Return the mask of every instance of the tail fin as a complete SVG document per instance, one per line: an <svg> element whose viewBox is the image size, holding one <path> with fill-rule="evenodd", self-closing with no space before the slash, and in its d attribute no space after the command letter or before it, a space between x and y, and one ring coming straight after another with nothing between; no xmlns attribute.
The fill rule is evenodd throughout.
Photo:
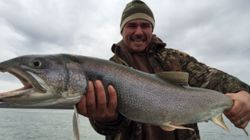
<svg viewBox="0 0 250 140"><path fill-rule="evenodd" d="M216 116L211 119L212 121L213 122L217 125L223 128L224 130L229 131L229 129L226 125L223 119L222 114L220 114Z"/></svg>

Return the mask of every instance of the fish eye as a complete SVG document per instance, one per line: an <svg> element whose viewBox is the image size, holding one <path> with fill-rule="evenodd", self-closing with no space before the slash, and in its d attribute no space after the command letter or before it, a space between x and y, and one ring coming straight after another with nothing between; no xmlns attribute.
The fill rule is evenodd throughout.
<svg viewBox="0 0 250 140"><path fill-rule="evenodd" d="M38 60L33 60L32 65L34 68L40 68L42 66L42 62Z"/></svg>

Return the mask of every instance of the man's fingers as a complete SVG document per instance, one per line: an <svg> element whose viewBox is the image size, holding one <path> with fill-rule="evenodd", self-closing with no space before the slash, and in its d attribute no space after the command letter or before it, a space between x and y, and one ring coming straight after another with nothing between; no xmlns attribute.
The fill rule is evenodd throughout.
<svg viewBox="0 0 250 140"><path fill-rule="evenodd" d="M95 81L95 87L96 91L97 95L96 93L97 98L96 96L97 102L97 107L98 113L104 113L107 109L107 101L104 87L101 81L100 80L96 80L98 81Z"/></svg>
<svg viewBox="0 0 250 140"><path fill-rule="evenodd" d="M247 115L243 115L245 116L241 118L243 122L243 125L242 123L240 128L244 128L248 125L250 118L250 114L245 114Z"/></svg>
<svg viewBox="0 0 250 140"><path fill-rule="evenodd" d="M236 104L231 110L228 114L227 116L230 120L234 122L239 120L243 115L244 111L243 113L243 109L242 106L237 105L237 102Z"/></svg>
<svg viewBox="0 0 250 140"><path fill-rule="evenodd" d="M109 110L114 111L116 111L117 107L117 95L116 91L113 86L109 85L108 88L109 97L109 101L108 106Z"/></svg>
<svg viewBox="0 0 250 140"><path fill-rule="evenodd" d="M105 92L105 88L102 82L103 81L97 80L94 83L91 81L88 82L88 87L86 95L84 96L78 104L77 107L78 107L78 111L85 116L99 121L102 122L113 121L118 118L118 114L116 110L117 106L117 97L116 92L113 86L108 86L108 97Z"/></svg>
<svg viewBox="0 0 250 140"><path fill-rule="evenodd" d="M85 116L87 116L87 112L86 103L86 97L85 94L77 105L77 109L79 113Z"/></svg>
<svg viewBox="0 0 250 140"><path fill-rule="evenodd" d="M231 94L225 94L228 96L234 101L232 108L228 111L225 112L225 114L228 118L236 127L241 128L245 128L248 124L250 120L249 107L249 94L244 92L237 92L239 93Z"/></svg>
<svg viewBox="0 0 250 140"><path fill-rule="evenodd" d="M86 106L88 115L91 115L95 113L96 109L96 99L94 86L92 81L89 81L88 84L88 88L86 96Z"/></svg>
<svg viewBox="0 0 250 140"><path fill-rule="evenodd" d="M243 111L242 113L242 107L240 103L241 102L239 102L236 100L234 99L236 98L234 94L225 94L228 96L233 100L233 105L231 109L225 112L225 115L232 121L237 121L239 118L241 114L242 116Z"/></svg>
<svg viewBox="0 0 250 140"><path fill-rule="evenodd" d="M244 119L241 119L235 123L234 124L235 126L239 128L244 128L242 129L246 128L247 124L248 126L249 121L244 121Z"/></svg>

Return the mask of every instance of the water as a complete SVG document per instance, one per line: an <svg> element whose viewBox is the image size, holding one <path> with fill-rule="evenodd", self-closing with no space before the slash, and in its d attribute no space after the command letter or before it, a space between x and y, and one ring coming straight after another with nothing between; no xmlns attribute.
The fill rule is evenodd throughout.
<svg viewBox="0 0 250 140"><path fill-rule="evenodd" d="M73 135L72 122L73 110L64 110L42 109L0 109L0 140L72 140L74 139ZM91 127L87 119L81 116L80 119L80 128L81 140L104 140L104 137L96 133Z"/></svg>
<svg viewBox="0 0 250 140"><path fill-rule="evenodd" d="M72 122L72 118L73 110L64 110L42 109L10 109L0 108L0 140L73 140ZM250 137L247 137L242 130L233 127L227 120L227 123L231 131L232 132L227 132L218 127L211 123L200 123L199 126L200 126L201 136L203 140L250 140ZM80 116L80 128L81 140L104 140L104 137L95 132L85 117ZM250 128L248 126L247 130L250 132Z"/></svg>
<svg viewBox="0 0 250 140"><path fill-rule="evenodd" d="M206 122L198 124L200 129L201 137L202 140L250 140L250 136L247 136L242 129L239 129L235 127L234 126L230 121L223 116L223 117L225 120L226 125L229 127L230 131L231 132L228 132L222 129L216 125L211 122L207 123ZM250 123L246 129L249 134L250 134Z"/></svg>

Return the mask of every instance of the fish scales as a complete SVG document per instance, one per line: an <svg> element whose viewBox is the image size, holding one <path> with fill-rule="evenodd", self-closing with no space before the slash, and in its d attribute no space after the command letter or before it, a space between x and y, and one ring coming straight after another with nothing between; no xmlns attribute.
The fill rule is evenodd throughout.
<svg viewBox="0 0 250 140"><path fill-rule="evenodd" d="M207 120L213 116L227 108L231 107L232 103L229 98L218 92L210 90L197 88L185 87L180 86L161 79L153 74L146 73L130 68L109 62L98 59L94 59L95 63L94 64L92 58L83 58L87 60L83 65L83 69L86 73L87 77L91 77L92 75L96 75L103 80L105 85L111 84L114 85L118 93L118 105L119 110L122 114L130 119L142 122L153 123L151 124L161 125L166 122L170 121L176 124L181 124L194 123L198 120L203 121ZM207 112L206 109L211 106L211 109L215 109L221 107L223 103L223 107L219 110L214 111L216 112ZM196 117L197 112L204 115L197 116Z"/></svg>

